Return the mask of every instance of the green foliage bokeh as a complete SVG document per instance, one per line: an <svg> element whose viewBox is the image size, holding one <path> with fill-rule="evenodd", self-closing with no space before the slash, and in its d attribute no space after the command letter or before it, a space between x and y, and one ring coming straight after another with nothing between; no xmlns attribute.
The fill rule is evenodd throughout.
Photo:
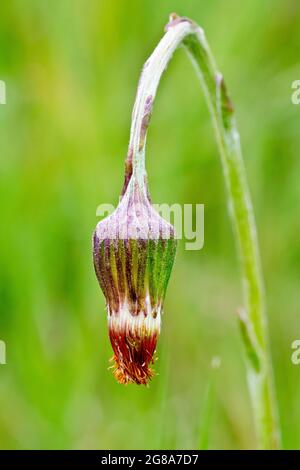
<svg viewBox="0 0 300 470"><path fill-rule="evenodd" d="M291 342L300 338L299 305L300 249L300 158L300 107L291 103L291 83L299 78L300 6L298 0L229 0L153 1L97 0L12 0L1 5L0 51L0 79L7 83L7 105L0 105L0 339L7 343L7 365L0 365L0 448L96 448L105 449L198 448L205 432L208 448L253 448L255 443L242 346L235 314L242 301L239 269L229 219L220 162L208 112L192 66L182 50L176 53L162 81L155 104L148 138L147 162L150 190L154 203L205 203L205 247L200 251L187 251L181 240L167 295L155 377L149 388L118 385L107 368L111 350L107 333L105 305L93 270L90 238L97 222L96 209L101 202L116 204L121 190L130 126L130 118L141 66L157 44L171 11L190 17L203 26L235 105L246 167L256 215L265 278L272 351L284 447L300 448L300 368L291 363ZM221 367L214 371L210 365L213 357L221 358ZM213 390L213 397L208 400L207 390Z"/></svg>

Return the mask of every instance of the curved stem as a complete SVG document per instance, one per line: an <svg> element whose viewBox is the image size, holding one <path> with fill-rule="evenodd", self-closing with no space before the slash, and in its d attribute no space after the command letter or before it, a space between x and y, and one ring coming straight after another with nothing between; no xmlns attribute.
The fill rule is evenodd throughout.
<svg viewBox="0 0 300 470"><path fill-rule="evenodd" d="M142 182L146 176L145 165L145 148L147 131L154 99L161 76L174 52L180 45L184 46L195 67L204 91L213 122L220 152L227 191L231 219L237 243L242 269L245 309L238 315L243 339L246 349L247 357L248 380L254 413L259 448L270 449L279 447L279 435L273 387L272 370L267 341L267 323L264 302L264 291L255 222L242 158L238 133L235 122L233 105L227 93L223 78L217 68L202 29L189 19L171 15L170 21L166 28L166 33L144 66L140 80L133 112L127 166L132 174Z"/></svg>

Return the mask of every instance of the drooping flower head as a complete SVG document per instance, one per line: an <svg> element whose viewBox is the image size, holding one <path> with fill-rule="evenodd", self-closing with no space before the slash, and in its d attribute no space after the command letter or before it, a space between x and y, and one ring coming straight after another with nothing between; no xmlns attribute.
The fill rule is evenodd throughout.
<svg viewBox="0 0 300 470"><path fill-rule="evenodd" d="M154 360L157 341L160 331L162 310L167 286L175 257L176 247L176 241L173 227L160 217L150 202L145 178L139 179L132 173L131 156L127 160L123 195L117 208L110 216L99 222L94 233L94 240L93 251L95 271L101 288L106 298L108 321L109 335L114 354L114 374L118 382L125 383L147 384L153 375L151 365Z"/></svg>

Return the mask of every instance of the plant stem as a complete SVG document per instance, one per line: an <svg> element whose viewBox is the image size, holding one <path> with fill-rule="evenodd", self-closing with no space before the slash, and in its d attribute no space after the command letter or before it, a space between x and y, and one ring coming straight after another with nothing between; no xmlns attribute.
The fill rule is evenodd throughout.
<svg viewBox="0 0 300 470"><path fill-rule="evenodd" d="M239 136L234 117L234 108L228 95L222 75L218 70L202 29L188 18L182 18L172 14L166 29L166 33L144 66L139 83L133 114L127 163L138 180L143 181L146 176L145 163L145 148L147 131L154 99L161 76L174 52L180 45L184 46L195 67L204 91L213 122L219 147L228 196L229 210L237 244L242 270L245 309L240 312L239 319L243 340L246 348L247 356L248 383L252 402L258 442L258 446L263 449L274 449L279 447L279 434L276 405L273 387L273 376L267 338L267 321L264 302L264 291L255 221L240 146Z"/></svg>

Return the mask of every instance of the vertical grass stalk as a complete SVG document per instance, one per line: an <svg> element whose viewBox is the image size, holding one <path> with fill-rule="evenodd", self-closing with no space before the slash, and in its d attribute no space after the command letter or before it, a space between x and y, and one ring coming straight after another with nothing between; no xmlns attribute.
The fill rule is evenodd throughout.
<svg viewBox="0 0 300 470"><path fill-rule="evenodd" d="M217 68L203 31L199 26L187 18L172 14L166 28L166 32L156 48L145 64L141 76L133 112L128 156L126 162L126 169L142 182L146 178L145 161L145 149L147 130L154 100L161 76L176 49L183 45L194 65L205 95L215 129L227 189L229 210L238 250L242 271L244 299L245 307L239 314L240 327L247 354L248 383L252 402L258 443L258 447L264 449L279 448L279 435L276 404L273 388L273 376L267 337L267 321L264 300L264 290L255 221L241 151L239 137L235 121L233 105L228 95L222 75Z"/></svg>

